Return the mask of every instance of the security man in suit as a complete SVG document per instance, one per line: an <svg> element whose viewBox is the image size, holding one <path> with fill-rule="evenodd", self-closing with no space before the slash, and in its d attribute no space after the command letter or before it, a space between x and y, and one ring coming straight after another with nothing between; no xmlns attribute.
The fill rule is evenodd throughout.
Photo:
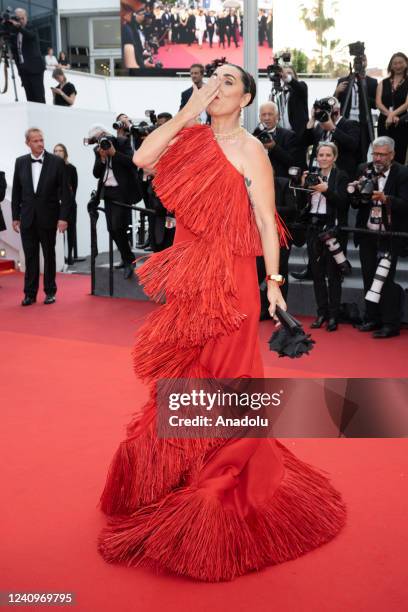
<svg viewBox="0 0 408 612"><path fill-rule="evenodd" d="M377 174L378 189L373 192L370 203L363 202L356 192L351 196L351 206L357 209L356 227L373 230L372 234L355 234L355 244L359 246L365 297L372 285L381 257L388 253L389 260L382 273L387 270L380 294L378 303L365 299L365 312L364 321L359 329L363 332L373 332L373 338L381 339L399 335L401 323L401 308L403 296L401 287L394 282L398 258L402 254L406 254L407 240L400 237L381 237L381 230L401 232L408 232L408 168L394 161L395 145L394 140L386 136L376 138L373 143L373 168ZM358 176L363 176L366 165L359 168ZM358 190L356 181L350 187Z"/></svg>
<svg viewBox="0 0 408 612"><path fill-rule="evenodd" d="M22 8L15 9L16 20L10 20L14 30L11 41L12 50L17 67L26 95L27 101L45 103L44 77L45 65L45 61L40 49L38 34L28 24L28 18L26 10Z"/></svg>
<svg viewBox="0 0 408 612"><path fill-rule="evenodd" d="M39 248L41 244L44 257L44 280L45 304L54 304L57 288L55 280L56 272L55 246L57 227L60 232L65 232L72 205L72 197L69 187L64 159L45 151L43 133L37 128L29 128L26 133L26 144L32 150L30 154L17 158L15 165L12 193L12 207L13 229L20 233L25 256L26 269L24 283L24 298L21 306L29 306L35 302L39 286Z"/></svg>
<svg viewBox="0 0 408 612"><path fill-rule="evenodd" d="M204 66L201 64L192 64L190 68L190 74L192 81L196 86L200 90L204 83ZM182 92L181 97L180 110L186 105L190 98L193 92L193 86ZM200 116L200 120L202 124L210 123L210 119L206 111L203 111Z"/></svg>
<svg viewBox="0 0 408 612"><path fill-rule="evenodd" d="M279 112L277 104L273 102L267 102L261 105L259 113L260 124L258 125L253 134L255 137L260 138L267 152L274 171L274 175L278 177L288 177L288 171L289 167L299 165L299 152L296 134L292 131L278 126L279 118ZM266 130L269 137L267 140L265 132Z"/></svg>

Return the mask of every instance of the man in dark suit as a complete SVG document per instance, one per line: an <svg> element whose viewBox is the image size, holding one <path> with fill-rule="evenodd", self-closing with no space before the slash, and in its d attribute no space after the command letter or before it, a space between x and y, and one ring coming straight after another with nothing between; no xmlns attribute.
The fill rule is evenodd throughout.
<svg viewBox="0 0 408 612"><path fill-rule="evenodd" d="M277 211L286 224L294 221L296 216L296 201L293 192L289 187L289 180L285 178L274 177L275 197ZM269 310L269 302L267 296L267 287L265 282L266 272L265 264L263 256L257 256L257 262L258 284L259 284L261 301L261 313L260 320L270 319ZM280 247L279 273L284 277L285 281L281 288L282 294L286 302L289 286L288 265L291 247L291 241L288 248L284 247Z"/></svg>
<svg viewBox="0 0 408 612"><path fill-rule="evenodd" d="M40 49L38 34L28 24L27 12L23 8L19 8L15 10L16 20L11 20L14 30L11 41L12 50L19 74L26 93L27 101L45 103L44 77L45 65L45 61Z"/></svg>
<svg viewBox="0 0 408 612"><path fill-rule="evenodd" d="M230 47L231 39L232 38L237 49L239 46L237 38L237 34L239 31L239 25L238 20L235 9L231 9L229 13L225 19L226 31L228 42L228 47Z"/></svg>
<svg viewBox="0 0 408 612"><path fill-rule="evenodd" d="M190 74L192 81L196 86L200 90L204 83L204 66L201 64L192 64L190 68ZM182 92L181 97L180 110L186 105L191 96L193 92L193 86ZM210 122L209 116L204 110L200 116L200 120L203 125Z"/></svg>
<svg viewBox="0 0 408 612"><path fill-rule="evenodd" d="M341 106L341 112L344 117L358 122L360 126L360 157L359 161L363 162L367 161L367 154L370 143L370 137L368 127L368 118L364 102L363 89L364 88L369 114L372 109L376 109L376 93L378 83L376 79L366 75L365 72L367 65L367 58L363 55L362 65L359 71L355 70L345 77L339 78L334 95L339 101ZM349 85L353 78L354 83L351 91L348 95Z"/></svg>
<svg viewBox="0 0 408 612"><path fill-rule="evenodd" d="M211 49L213 45L213 39L215 30L216 22L216 18L215 13L214 11L210 11L208 15L206 17L206 24L209 41L209 45Z"/></svg>
<svg viewBox="0 0 408 612"><path fill-rule="evenodd" d="M324 141L329 142L333 142L337 145L339 154L337 159L336 166L344 171L348 174L350 179L354 179L357 168L359 156L360 134L360 129L359 125L356 121L348 120L341 116L340 105L337 99L333 98L334 102L331 108L331 112L326 121L316 121L315 112L313 108L311 117L306 127L304 140L306 145L313 145L310 161L310 170L316 170L316 150L319 143Z"/></svg>
<svg viewBox="0 0 408 612"><path fill-rule="evenodd" d="M6 227L1 209L1 202L4 200L6 191L7 185L4 172L0 171L0 231L5 231Z"/></svg>
<svg viewBox="0 0 408 612"><path fill-rule="evenodd" d="M263 145L267 152L274 171L274 175L278 177L288 177L288 171L289 167L298 165L298 161L299 153L296 135L293 131L278 127L279 117L279 113L277 105L273 102L268 102L261 105L259 115L260 123L253 133L254 136L259 138L262 132L267 131L269 137L267 141L262 135L261 137Z"/></svg>
<svg viewBox="0 0 408 612"><path fill-rule="evenodd" d="M365 297L365 311L364 322L359 329L363 332L373 332L373 338L387 338L399 335L401 323L401 307L403 296L401 287L394 282L398 256L406 252L407 239L395 237L381 237L380 230L408 232L408 168L394 161L395 142L390 138L384 136L376 139L373 144L373 167L379 175L377 179L378 187L373 193L370 203L364 203L353 194L351 201L352 207L357 209L356 227L373 230L379 234L355 234L355 244L359 246ZM372 285L380 259L384 253L389 253L389 270L382 287L378 303L367 299L367 293ZM366 167L362 165L357 175L362 176ZM356 188L356 182L351 184Z"/></svg>
<svg viewBox="0 0 408 612"><path fill-rule="evenodd" d="M135 256L130 247L127 233L129 224L128 211L126 207L117 205L113 202L118 202L129 205L135 201L136 187L137 189L135 167L132 160L133 152L128 138L114 138L102 127L96 127L90 132L89 136L99 139L104 136L109 136L112 145L107 149L103 149L99 145L95 147L95 160L93 174L98 179L98 192L105 203L107 228L121 255L124 266L124 276L127 280L133 276Z"/></svg>
<svg viewBox="0 0 408 612"><path fill-rule="evenodd" d="M15 165L12 194L12 209L13 227L16 232L20 232L25 256L26 269L25 273L23 306L29 306L35 302L39 284L39 251L40 243L44 256L44 280L45 304L54 304L57 288L55 280L56 270L55 245L57 227L60 232L65 232L72 203L72 197L69 189L65 164L61 158L45 151L43 135L39 129L32 128L26 131L26 144L32 150L30 154L17 158Z"/></svg>

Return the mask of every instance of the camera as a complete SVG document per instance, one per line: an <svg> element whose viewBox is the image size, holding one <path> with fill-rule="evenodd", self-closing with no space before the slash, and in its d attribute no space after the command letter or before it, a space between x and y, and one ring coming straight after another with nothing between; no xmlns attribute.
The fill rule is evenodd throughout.
<svg viewBox="0 0 408 612"><path fill-rule="evenodd" d="M379 175L372 164L369 164L364 172L363 176L359 180L356 186L351 184L347 188L348 193L356 200L363 204L367 204L371 203L372 197L373 192L378 190L378 177Z"/></svg>
<svg viewBox="0 0 408 612"><path fill-rule="evenodd" d="M112 125L113 129L117 130L122 129L128 132L130 131L129 128L129 127L125 122L121 121L115 121Z"/></svg>
<svg viewBox="0 0 408 612"><path fill-rule="evenodd" d="M146 110L144 115L150 119L150 125L145 121L141 121L138 123L134 123L132 121L129 129L130 133L142 137L149 135L153 131L157 128L157 118L156 114L154 110Z"/></svg>
<svg viewBox="0 0 408 612"><path fill-rule="evenodd" d="M274 140L273 136L263 123L259 123L256 129L255 137L262 143L265 144L273 142Z"/></svg>
<svg viewBox="0 0 408 612"><path fill-rule="evenodd" d="M377 267L372 284L370 288L365 295L365 299L370 302L377 304L380 302L383 286L389 274L392 260L390 252L379 253L379 259Z"/></svg>
<svg viewBox="0 0 408 612"><path fill-rule="evenodd" d="M289 64L291 60L291 52L283 52L281 56L274 56L273 64L267 66L266 68L268 77L273 84L274 89L278 91L282 89L281 79L283 67L282 64Z"/></svg>
<svg viewBox="0 0 408 612"><path fill-rule="evenodd" d="M17 16L11 7L7 7L5 11L0 14L0 36L8 36L15 30L15 26L11 22L11 20L19 21Z"/></svg>
<svg viewBox="0 0 408 612"><path fill-rule="evenodd" d="M325 227L321 233L319 233L319 238L326 246L330 252L334 259L336 263L340 268L341 272L343 276L347 276L351 274L352 270L351 264L346 258L341 246L337 239L337 235L336 228Z"/></svg>
<svg viewBox="0 0 408 612"><path fill-rule="evenodd" d="M335 97L329 97L318 100L316 100L313 105L314 113L316 120L322 123L328 122L330 118L337 101Z"/></svg>
<svg viewBox="0 0 408 612"><path fill-rule="evenodd" d="M364 64L365 60L365 43L358 41L348 45L349 49L349 54L354 57L354 71L359 74L364 74L365 70Z"/></svg>
<svg viewBox="0 0 408 612"><path fill-rule="evenodd" d="M306 175L304 185L305 189L309 189L314 186L320 184L320 173L318 172L310 172Z"/></svg>

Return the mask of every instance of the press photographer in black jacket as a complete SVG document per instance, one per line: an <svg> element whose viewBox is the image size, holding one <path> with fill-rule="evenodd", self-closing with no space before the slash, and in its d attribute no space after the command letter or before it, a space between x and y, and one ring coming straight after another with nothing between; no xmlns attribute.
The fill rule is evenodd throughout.
<svg viewBox="0 0 408 612"><path fill-rule="evenodd" d="M317 156L318 176L305 172L302 178L303 187L310 189L309 193L301 192L300 201L304 206L302 217L307 225L306 239L315 295L317 306L317 319L312 323L311 328L319 328L327 321L326 331L336 331L341 301L341 286L343 273L348 267L347 262L343 261L347 240L347 236L335 234L338 244L333 240L330 233L324 239L324 233L328 229L332 229L339 225L347 225L347 221L349 205L347 189L348 175L336 167L338 152L336 145L332 142L319 144L316 151ZM334 256L334 250L338 249L339 244L342 255ZM326 275L328 280L326 284Z"/></svg>
<svg viewBox="0 0 408 612"><path fill-rule="evenodd" d="M337 145L338 153L338 158L336 162L336 166L347 173L351 179L354 179L359 160L360 128L357 122L346 119L341 115L340 104L336 98L330 97L316 101L312 110L311 117L306 127L305 134L305 145L313 145L309 167L312 170L317 167L316 158L317 148L320 142L332 142Z"/></svg>
<svg viewBox="0 0 408 612"><path fill-rule="evenodd" d="M368 127L368 122L371 118L366 111L370 114L372 109L376 109L376 93L378 84L376 79L366 75L365 71L367 67L367 57L364 55L359 58L354 59L353 69L348 76L339 79L337 85L334 95L339 101L341 106L341 112L344 117L358 122L360 127L360 150L359 161L363 162L367 162L367 154L370 143L370 137ZM368 109L365 108L363 90L364 86L365 95ZM353 85L349 94L350 83L353 79Z"/></svg>
<svg viewBox="0 0 408 612"><path fill-rule="evenodd" d="M97 127L90 132L89 137L98 139L100 143L94 148L95 160L93 172L94 176L99 179L98 186L98 192L105 203L107 228L121 255L124 266L124 275L126 279L131 278L133 274L135 257L130 247L127 233L129 224L128 211L124 206L114 205L115 201L124 204L132 204L135 199L136 186L136 173L132 160L133 152L128 138L117 138L110 135L108 131L101 127ZM105 141L100 140L103 136Z"/></svg>
<svg viewBox="0 0 408 612"><path fill-rule="evenodd" d="M45 61L40 49L38 34L28 24L28 19L27 12L22 8L17 8L15 12L16 19L9 20L13 30L11 42L12 50L17 67L26 95L27 101L45 103L44 77L45 65Z"/></svg>
<svg viewBox="0 0 408 612"><path fill-rule="evenodd" d="M299 152L296 135L293 131L278 127L279 117L278 105L273 102L267 102L261 105L259 113L260 123L253 133L254 136L260 139L264 147L267 152L274 171L274 175L280 177L288 177L288 169L292 166L300 165Z"/></svg>
<svg viewBox="0 0 408 612"><path fill-rule="evenodd" d="M364 286L365 304L364 322L359 329L363 332L373 332L373 338L387 338L399 335L401 323L401 306L403 298L402 289L394 281L398 257L406 251L407 240L399 237L382 237L380 231L408 232L408 168L394 161L395 143L391 138L383 136L376 139L373 144L373 164L368 166L376 173L374 180L375 189L370 198L362 198L360 182L356 181L350 185L352 207L357 209L356 227L373 230L373 235L355 233L355 242L359 247ZM372 286L379 262L386 253L390 254L387 261L383 261L383 275L385 270L385 279L380 290L376 288L378 300L367 299L367 293ZM358 173L361 182L368 167L361 166Z"/></svg>
<svg viewBox="0 0 408 612"><path fill-rule="evenodd" d="M274 178L276 209L286 224L293 222L296 216L297 206L293 192L289 187L289 180L281 177ZM265 263L263 256L258 256L257 261L258 283L260 287L261 307L261 320L267 319L271 318L268 311L269 306L269 302L267 298L267 289L265 281L266 273ZM289 284L288 265L291 248L291 241L288 248L282 246L280 250L279 273L284 277L285 281L281 288L282 294L286 302L289 288Z"/></svg>

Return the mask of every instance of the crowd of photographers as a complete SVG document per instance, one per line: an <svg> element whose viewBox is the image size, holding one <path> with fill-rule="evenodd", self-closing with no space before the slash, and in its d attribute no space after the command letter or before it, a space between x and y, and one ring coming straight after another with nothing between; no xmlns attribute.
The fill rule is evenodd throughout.
<svg viewBox="0 0 408 612"><path fill-rule="evenodd" d="M349 76L339 79L334 94L315 101L309 118L307 88L288 64L289 57L278 58L267 70L273 87L270 101L260 106L259 125L254 133L264 145L274 170L275 181L286 181L295 201L282 196L282 187L276 189L278 209L292 229L293 245L307 245L308 263L304 270L290 275L299 280L312 278L317 309L317 316L311 327L319 328L326 324L327 331L336 331L340 319L352 319L350 304L342 304L342 282L353 271L347 257L348 240L352 238L359 251L364 289L364 311L359 331L372 332L373 338L388 338L400 334L405 292L395 281L398 258L408 253L408 192L407 148L408 144L408 57L402 53L393 54L388 66L388 77L378 84L375 79L366 75L367 61L362 43L355 43L349 46L354 60ZM289 283L287 252L282 251L282 273ZM378 126L374 125L372 110L379 111ZM267 301L262 295L263 316L267 317ZM262 258L258 263L260 280L264 274Z"/></svg>
<svg viewBox="0 0 408 612"><path fill-rule="evenodd" d="M399 334L404 298L402 288L395 281L398 258L408 254L408 172L406 164L408 137L408 58L402 53L393 54L388 67L389 76L380 83L365 74L366 62L364 46L350 47L355 56L353 68L348 76L340 79L333 94L315 101L309 117L307 84L300 80L285 56L267 68L272 85L271 99L259 105L259 123L254 134L262 143L273 167L277 209L291 229L292 244L307 247L308 265L303 271L289 273L290 249L281 249L281 273L286 279L282 292L287 298L290 279L312 278L318 315L311 327L319 328L326 324L327 331L336 331L339 321L347 317L342 300L342 282L353 271L347 257L348 243L351 238L359 250L363 280L365 310L359 330L373 333L373 338L388 338ZM94 145L95 159L93 172L98 181L97 190L89 205L91 214L102 198L105 204L107 228L121 256L120 266L127 280L133 276L135 255L133 247L157 251L172 245L176 221L165 209L154 192L151 176L145 171L137 169L132 162L133 153L152 130L173 116L169 113L156 114L146 110L147 120L135 124L124 112L118 115L112 127L94 126L89 134L88 143ZM133 218L128 204L138 204L143 200L147 210L141 213L137 245L129 242L129 227ZM268 304L262 281L265 275L263 258L257 258L263 317L267 317ZM192 81L199 89L204 82L205 68L195 63L191 68ZM185 104L192 92L192 87L182 92L180 107ZM374 125L372 112L375 108L380 111L378 126ZM201 123L210 123L210 117L202 112ZM207 65L207 75L215 68Z"/></svg>

